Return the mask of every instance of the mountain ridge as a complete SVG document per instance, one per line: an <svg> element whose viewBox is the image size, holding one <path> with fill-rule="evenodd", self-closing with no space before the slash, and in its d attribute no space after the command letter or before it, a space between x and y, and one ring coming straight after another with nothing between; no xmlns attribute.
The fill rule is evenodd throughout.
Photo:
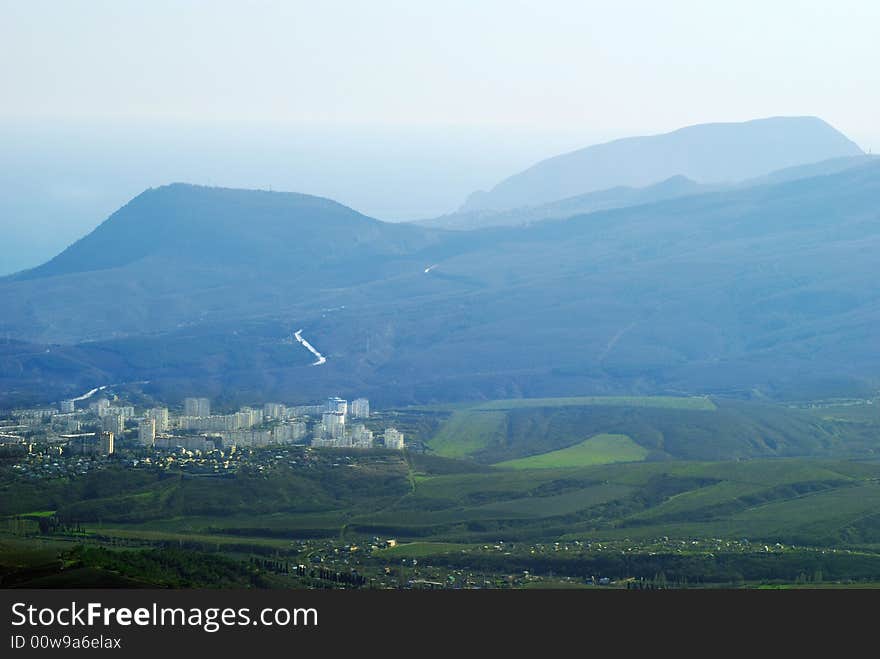
<svg viewBox="0 0 880 659"><path fill-rule="evenodd" d="M444 400L585 394L708 393L780 397L829 392L861 395L880 385L875 329L880 319L880 299L874 285L875 253L880 247L880 161L861 167L785 182L699 194L521 226L445 232L361 220L346 209L344 224L368 229L360 241L314 214L297 215L311 229L298 245L279 244L279 233L252 239L256 226L249 205L254 199L275 203L277 197L245 194L226 220L209 226L229 228L233 235L205 241L207 254L193 255L176 247L106 270L85 270L25 280L0 280L0 336L8 337L0 356L0 401L113 383L149 381L154 390L172 398L182 391L295 400L335 393L360 394L388 402L418 403ZM328 360L320 367L289 338L299 328ZM234 244L240 253L229 256L212 252L214 246ZM214 195L199 188L185 188L186 195ZM289 217L269 214L287 229Z"/></svg>
<svg viewBox="0 0 880 659"><path fill-rule="evenodd" d="M701 184L681 175L676 175L658 183L641 188L621 186L575 196L537 206L529 206L503 211L481 211L459 212L412 222L420 226L442 229L459 230L469 230L497 226L514 226L557 219L607 210L649 204L664 200L727 190L740 190L751 187L776 184L798 179L817 177L871 164L880 157L866 154L832 159L776 170L766 175L729 184Z"/></svg>
<svg viewBox="0 0 880 659"><path fill-rule="evenodd" d="M847 137L817 117L773 117L742 122L698 124L663 134L624 138L579 149L543 160L501 181L488 191L473 193L459 210L506 210L522 206L542 204L577 195L622 185L641 187L654 184L675 175L683 175L700 183L727 183L763 175L778 169L838 157L863 155L863 151Z"/></svg>
<svg viewBox="0 0 880 659"><path fill-rule="evenodd" d="M203 186L186 183L173 183L146 190L117 210L90 232L45 263L34 268L7 276L7 280L20 281L94 270L106 270L127 265L158 254L170 255L198 260L203 249L214 248L227 255L234 254L244 242L259 240L259 231L267 235L269 248L290 245L293 254L301 252L300 248L313 235L326 231L347 232L355 242L366 243L375 242L383 230L396 239L404 240L408 234L414 237L421 231L413 227L397 226L364 215L331 199L299 193ZM248 216L244 222L229 214L244 206Z"/></svg>
<svg viewBox="0 0 880 659"><path fill-rule="evenodd" d="M506 211L479 211L459 212L413 222L420 226L445 229L466 230L497 226L515 226L532 222L561 219L575 215L654 202L659 200L702 193L715 187L697 183L681 175L676 175L657 183L641 188L629 186L619 186L574 196L537 206L527 206Z"/></svg>

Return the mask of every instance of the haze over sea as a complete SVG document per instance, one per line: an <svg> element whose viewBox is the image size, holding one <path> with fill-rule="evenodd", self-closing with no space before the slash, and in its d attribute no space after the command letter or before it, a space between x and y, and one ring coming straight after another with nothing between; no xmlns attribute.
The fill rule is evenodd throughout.
<svg viewBox="0 0 880 659"><path fill-rule="evenodd" d="M337 200L368 215L388 221L410 220L440 215L455 210L473 190L489 187L512 173L546 157L610 137L588 127L558 131L525 127L335 125L308 123L138 121L69 121L54 123L16 121L0 125L0 210L0 228L5 240L0 256L0 276L41 264L84 235L144 189L180 181L216 186L305 192Z"/></svg>

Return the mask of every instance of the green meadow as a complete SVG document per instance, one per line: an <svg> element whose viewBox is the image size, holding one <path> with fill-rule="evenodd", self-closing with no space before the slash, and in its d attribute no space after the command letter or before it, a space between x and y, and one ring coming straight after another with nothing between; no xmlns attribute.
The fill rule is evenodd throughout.
<svg viewBox="0 0 880 659"><path fill-rule="evenodd" d="M115 585L147 584L169 586L203 583L192 574L221 574L228 585L290 587L299 582L287 572L279 576L243 568L241 561L310 561L315 546L342 559L341 546L373 547L372 564L397 569L403 561L495 572L522 572L524 565L561 576L599 569L631 574L705 574L711 583L735 583L742 578L773 578L782 585L801 577L800 570L876 582L880 577L880 443L880 433L865 408L805 410L721 399L592 397L488 402L414 414L403 410L398 415L422 431L423 452L351 454L360 467L339 469L336 456L305 468L282 461L266 471L244 471L225 478L193 478L182 474L127 470L120 466L78 478L24 481L0 465L0 583L67 586L81 579ZM533 548L560 543L588 548L607 542L616 552L549 558ZM398 546L385 549L382 542L393 537ZM194 564L186 552L201 556Z"/></svg>
<svg viewBox="0 0 880 659"><path fill-rule="evenodd" d="M540 469L574 467L622 462L637 462L645 459L649 451L631 440L627 435L599 434L570 447L533 456L496 463L497 467L516 469Z"/></svg>

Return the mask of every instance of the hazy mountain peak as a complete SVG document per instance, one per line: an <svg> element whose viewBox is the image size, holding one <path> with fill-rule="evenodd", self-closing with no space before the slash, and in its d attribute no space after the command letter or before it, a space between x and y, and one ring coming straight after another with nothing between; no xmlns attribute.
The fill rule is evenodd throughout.
<svg viewBox="0 0 880 659"><path fill-rule="evenodd" d="M461 210L501 210L547 203L569 197L619 186L645 187L675 176L683 176L699 183L734 182L763 175L775 170L836 158L863 154L862 150L844 135L817 116L774 117L738 123L707 123L681 128L665 134L625 138L591 146L544 160L501 182L489 191L472 193Z"/></svg>
<svg viewBox="0 0 880 659"><path fill-rule="evenodd" d="M336 246L340 251L350 244L382 242L418 232L414 227L397 227L383 223L329 199L300 193L210 187L185 183L172 183L144 191L111 215L91 232L43 265L13 276L17 279L29 279L120 267L158 254L195 263L207 261L233 263L246 252L268 262L282 261L306 250L316 241L323 244L328 236L337 235L340 239Z"/></svg>
<svg viewBox="0 0 880 659"><path fill-rule="evenodd" d="M681 174L677 174L666 179L656 185L667 185L672 186L681 185L685 185L687 186L695 184L696 182L689 178Z"/></svg>

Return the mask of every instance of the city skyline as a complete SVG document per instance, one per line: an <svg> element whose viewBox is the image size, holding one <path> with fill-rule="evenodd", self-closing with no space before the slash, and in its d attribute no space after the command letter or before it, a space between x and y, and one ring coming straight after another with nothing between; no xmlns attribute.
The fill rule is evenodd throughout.
<svg viewBox="0 0 880 659"><path fill-rule="evenodd" d="M259 408L245 406L227 413L212 412L210 399L205 397L185 397L180 404L180 414L170 413L167 406L141 407L139 413L134 405L115 403L102 395L93 400L86 394L76 399L61 400L53 408L39 407L2 411L19 425L0 424L0 445L7 447L26 446L30 455L35 444L65 446L75 454L93 453L104 456L114 453L114 444L128 450L136 449L187 450L199 453L231 448L260 448L296 444L324 448L351 448L358 449L387 448L402 451L405 447L404 434L391 425L381 429L382 444L375 443L373 431L364 425L370 416L369 399L356 398L350 406L347 400L334 396L319 404L290 406L275 402L266 402ZM49 432L42 435L44 420L49 420Z"/></svg>

